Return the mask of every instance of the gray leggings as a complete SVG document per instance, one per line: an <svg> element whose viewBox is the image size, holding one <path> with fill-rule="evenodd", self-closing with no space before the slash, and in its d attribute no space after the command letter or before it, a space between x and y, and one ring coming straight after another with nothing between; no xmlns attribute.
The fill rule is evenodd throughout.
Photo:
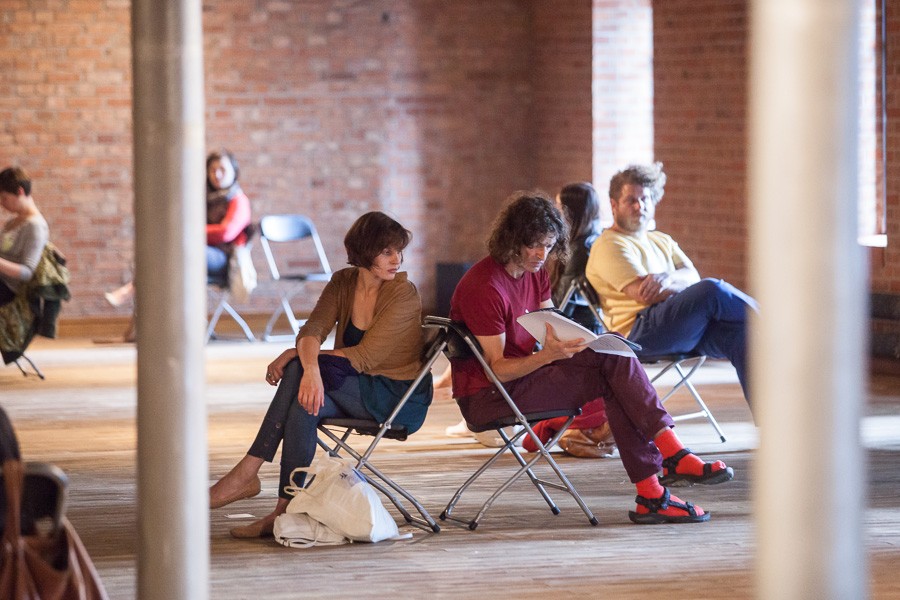
<svg viewBox="0 0 900 600"><path fill-rule="evenodd" d="M285 486L291 485L290 475L295 468L310 466L316 452L317 426L322 419L338 417L366 419L373 418L366 408L360 395L358 376L348 376L338 388L325 393L324 403L317 416L310 415L299 403L297 398L303 370L298 359L293 359L285 368L284 373L255 439L248 452L252 456L261 458L267 462L273 462L279 443L283 444L282 450L279 489L279 497L287 499L293 497L284 491ZM306 475L300 473L293 483L302 487Z"/></svg>

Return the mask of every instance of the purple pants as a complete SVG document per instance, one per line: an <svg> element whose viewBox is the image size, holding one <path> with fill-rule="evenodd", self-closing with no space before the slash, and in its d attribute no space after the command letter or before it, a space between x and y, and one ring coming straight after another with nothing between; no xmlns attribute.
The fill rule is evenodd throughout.
<svg viewBox="0 0 900 600"><path fill-rule="evenodd" d="M660 472L662 457L652 440L657 433L665 428L674 426L674 421L662 405L642 366L637 359L596 353L588 348L569 359L554 362L518 379L505 383L506 390L523 413L580 407L598 397L603 397L609 423L625 469L633 484ZM457 401L467 422L480 425L512 415L511 408L493 386Z"/></svg>

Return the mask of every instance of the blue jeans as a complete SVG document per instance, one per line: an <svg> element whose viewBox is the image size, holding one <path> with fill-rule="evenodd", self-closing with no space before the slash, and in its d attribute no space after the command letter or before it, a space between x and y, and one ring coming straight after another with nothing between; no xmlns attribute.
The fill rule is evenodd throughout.
<svg viewBox="0 0 900 600"><path fill-rule="evenodd" d="M291 485L290 475L295 468L310 466L317 450L317 426L322 419L336 417L366 419L373 419L365 407L360 394L358 377L353 372L348 360L337 357L320 356L320 365L326 385L324 404L317 415L310 415L298 402L298 392L303 370L298 359L293 359L285 368L283 376L248 454L269 462L273 461L280 443L282 450L278 497L288 499L293 497L284 491L285 486ZM306 474L295 477L295 484L302 487ZM329 389L329 379L336 382L336 389ZM333 377L329 377L335 370L344 371Z"/></svg>
<svg viewBox="0 0 900 600"><path fill-rule="evenodd" d="M207 274L209 279L217 280L221 279L226 280L228 264L228 254L220 248L207 245L206 251L207 267Z"/></svg>
<svg viewBox="0 0 900 600"><path fill-rule="evenodd" d="M642 346L641 356L696 352L715 358L728 359L735 368L746 400L750 403L747 369L747 326L748 310L759 312L758 303L751 297L723 280L704 279L679 293L640 312L628 338Z"/></svg>

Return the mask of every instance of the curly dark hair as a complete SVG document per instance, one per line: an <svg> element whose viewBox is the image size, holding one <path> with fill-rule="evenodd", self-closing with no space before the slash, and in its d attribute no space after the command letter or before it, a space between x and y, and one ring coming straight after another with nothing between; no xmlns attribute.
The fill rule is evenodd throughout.
<svg viewBox="0 0 900 600"><path fill-rule="evenodd" d="M372 266L377 255L387 248L392 248L402 252L412 239L412 233L391 217L379 211L373 211L360 216L349 229L344 240L348 264L363 268L368 268Z"/></svg>
<svg viewBox="0 0 900 600"><path fill-rule="evenodd" d="M548 235L556 236L556 242L549 255L561 261L568 259L569 249L569 231L567 223L548 195L542 191L516 191L507 199L505 207L492 224L492 231L488 241L489 254L501 264L507 264L518 254L523 246L529 246L538 242Z"/></svg>
<svg viewBox="0 0 900 600"><path fill-rule="evenodd" d="M630 165L625 169L616 173L610 180L609 197L614 200L618 200L625 185L630 184L647 188L654 203L659 203L663 197L666 180L666 175L663 171L663 165L660 161L649 165Z"/></svg>

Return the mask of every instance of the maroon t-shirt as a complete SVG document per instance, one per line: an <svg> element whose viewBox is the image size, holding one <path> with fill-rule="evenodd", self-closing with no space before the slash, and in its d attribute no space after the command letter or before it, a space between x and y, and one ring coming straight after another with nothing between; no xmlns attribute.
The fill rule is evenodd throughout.
<svg viewBox="0 0 900 600"><path fill-rule="evenodd" d="M515 321L521 315L540 308L541 303L550 299L550 284L548 274L542 269L536 273L527 272L518 279L514 279L501 264L489 256L472 266L459 282L451 299L450 319L464 322L471 332L478 336L493 336L506 333L504 356L510 358L527 356L533 352L537 340ZM453 392L455 398L467 397L491 385L476 359L453 360L452 370Z"/></svg>

